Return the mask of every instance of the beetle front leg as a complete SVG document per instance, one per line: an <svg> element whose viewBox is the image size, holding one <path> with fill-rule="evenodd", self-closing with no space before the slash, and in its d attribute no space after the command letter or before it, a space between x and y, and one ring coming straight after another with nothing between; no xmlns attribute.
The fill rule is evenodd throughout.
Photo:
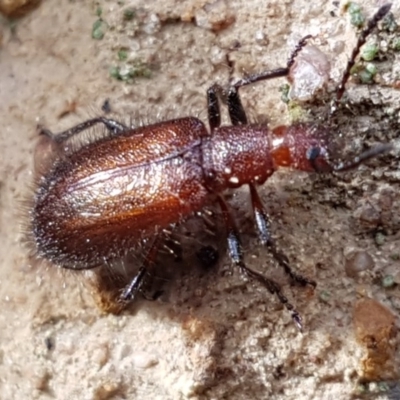
<svg viewBox="0 0 400 400"><path fill-rule="evenodd" d="M222 87L217 84L215 84L209 88L207 92L207 101L208 119L211 132L212 133L214 129L221 125L221 119L219 101L218 97L222 92Z"/></svg>
<svg viewBox="0 0 400 400"><path fill-rule="evenodd" d="M243 125L247 124L247 118L237 90L234 86L230 87L229 88L227 93L225 93L223 88L219 84L215 84L209 88L207 92L208 116L211 132L221 124L220 108L219 103L219 97L222 97L227 104L230 118L233 125Z"/></svg>
<svg viewBox="0 0 400 400"><path fill-rule="evenodd" d="M266 71L246 77L238 81L228 89L227 98L228 109L231 121L233 125L244 125L248 124L248 120L238 92L238 88L257 82L280 77L284 77L288 75L291 67L293 64L298 54L306 44L311 35L308 35L299 41L299 42L290 56L287 63L287 67Z"/></svg>
<svg viewBox="0 0 400 400"><path fill-rule="evenodd" d="M290 68L293 64L296 57L303 47L307 44L307 40L312 36L308 35L299 42L290 56L287 63L287 67L270 70L248 76L231 85L226 91L220 86L215 84L209 88L207 92L208 108L208 116L211 132L221 124L220 110L218 96L222 96L227 103L229 115L232 125L244 125L248 124L248 120L238 92L238 88L257 82L280 77L288 76Z"/></svg>
<svg viewBox="0 0 400 400"><path fill-rule="evenodd" d="M228 110L230 117L232 125L244 125L248 124L248 120L243 106L238 92L238 89L232 86L228 92L227 98Z"/></svg>

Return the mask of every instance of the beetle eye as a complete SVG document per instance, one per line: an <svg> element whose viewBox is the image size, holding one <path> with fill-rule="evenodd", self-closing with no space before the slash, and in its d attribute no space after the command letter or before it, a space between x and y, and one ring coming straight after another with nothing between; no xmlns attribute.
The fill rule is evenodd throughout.
<svg viewBox="0 0 400 400"><path fill-rule="evenodd" d="M311 162L316 160L316 159L321 153L321 148L319 147L312 147L308 149L307 148L306 155L307 160L311 161Z"/></svg>
<svg viewBox="0 0 400 400"><path fill-rule="evenodd" d="M306 154L306 158L309 162L315 172L329 172L333 170L328 160L328 153L325 147L320 147L311 147L307 149Z"/></svg>

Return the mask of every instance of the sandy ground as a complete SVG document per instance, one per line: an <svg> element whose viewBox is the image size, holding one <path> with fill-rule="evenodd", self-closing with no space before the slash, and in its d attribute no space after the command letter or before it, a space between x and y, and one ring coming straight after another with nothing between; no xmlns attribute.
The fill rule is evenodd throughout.
<svg viewBox="0 0 400 400"><path fill-rule="evenodd" d="M0 399L338 399L361 398L400 399L397 341L393 324L400 309L399 271L400 219L398 151L340 177L316 177L290 171L278 172L259 190L272 219L274 235L296 269L319 283L315 292L291 286L257 242L245 189L237 191L230 200L239 217L247 264L282 282L286 294L303 316L305 328L301 335L276 299L259 286L245 281L232 267L221 246L219 267L203 273L187 273L167 285L170 292L155 302L142 302L118 316L101 312L94 302L88 274L67 272L32 261L21 243L21 202L32 195L33 154L37 137L36 127L39 122L57 132L99 113L106 98L123 120L153 121L173 117L193 115L206 119L205 91L214 81L225 85L230 78L284 65L295 42L307 34L319 35L316 42L331 59L333 79L338 79L357 36L347 14L333 2L285 1L177 1L85 2L61 0L57 2L43 1L35 10L15 22L0 20L0 118L2 122L0 173L0 303ZM392 83L399 78L399 54L390 53L380 67L380 85L364 86L350 85L348 107L341 112L350 148L360 149L363 143L396 140L400 133L399 92ZM257 84L243 90L243 101L252 118L276 125L288 122L288 112L278 89L284 79ZM117 58L141 59L152 71L151 78L138 77L133 83L119 81L110 76L110 67L127 64ZM102 40L92 39L92 28L100 11L108 27ZM370 261L361 261L362 272L355 274L351 253L357 250ZM369 17L382 2L372 0L364 1L363 12ZM395 3L392 11L400 25L400 5Z"/></svg>

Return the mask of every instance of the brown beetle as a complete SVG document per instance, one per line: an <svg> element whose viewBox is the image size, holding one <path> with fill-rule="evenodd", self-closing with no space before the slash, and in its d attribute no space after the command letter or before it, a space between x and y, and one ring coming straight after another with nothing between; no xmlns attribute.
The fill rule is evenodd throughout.
<svg viewBox="0 0 400 400"><path fill-rule="evenodd" d="M293 272L285 255L278 251L271 237L268 218L255 187L262 184L281 166L312 172L333 172L354 168L366 160L390 150L391 145L379 145L347 163L332 164L328 157L326 128L308 124L299 124L278 127L272 130L265 125L249 124L238 93L240 87L262 80L287 76L297 54L305 44L305 38L299 44L290 58L287 67L248 77L231 86L225 94L232 126L221 126L218 96L224 91L216 84L208 90L208 116L210 132L199 119L192 117L176 119L138 128L128 127L114 120L102 117L91 119L56 135L45 129L41 132L61 146L80 133L97 124L103 124L109 132L107 136L66 152L39 181L30 215L31 226L38 256L62 267L76 270L94 268L124 257L139 242L145 240L151 243L143 264L119 297L122 302L130 302L141 289L148 271L154 260L166 229L172 224L179 223L211 201L217 201L221 207L227 229L229 253L234 263L247 275L265 285L270 292L275 294L291 313L296 324L301 329L301 317L282 293L278 283L245 266L237 229L222 194L226 189L249 185L256 224L262 244L267 246L275 258L293 280L301 284L315 286L314 282ZM376 24L390 10L390 4L380 8L361 35L345 70L337 95L338 102L358 51Z"/></svg>

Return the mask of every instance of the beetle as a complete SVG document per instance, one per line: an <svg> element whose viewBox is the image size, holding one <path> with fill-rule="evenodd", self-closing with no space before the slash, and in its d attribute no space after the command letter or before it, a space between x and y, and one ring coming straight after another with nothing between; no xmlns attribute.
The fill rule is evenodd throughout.
<svg viewBox="0 0 400 400"><path fill-rule="evenodd" d="M298 44L285 67L247 77L233 84L225 91L218 85L211 86L207 93L209 131L202 121L194 117L175 119L135 128L106 117L92 118L58 134L42 128L41 134L47 136L60 149L67 146L73 138L97 124L105 125L108 134L78 146L70 146L38 181L30 216L30 225L37 256L63 268L81 270L98 267L122 258L139 242L144 241L149 244L143 263L122 292L119 300L124 304L130 303L141 290L155 259L168 227L181 222L210 202L217 202L222 212L227 232L228 252L233 262L246 275L262 284L285 305L298 328L302 328L301 316L288 301L275 281L246 266L237 228L228 205L223 196L224 191L248 185L257 229L262 244L267 246L276 260L292 280L300 284L315 287L315 282L292 271L288 259L277 247L271 236L269 220L255 186L263 184L280 166L310 172L327 173L343 171L356 167L368 159L387 152L392 148L389 144L376 146L348 162L332 163L329 157L327 127L302 122L272 129L265 125L249 123L238 92L239 88L263 80L288 76L297 54L306 45L307 37ZM359 36L357 44L347 65L337 92L336 103L340 100L352 66L361 47L380 19L390 11L390 4L380 8ZM225 96L232 125L222 126L219 101L220 96Z"/></svg>

